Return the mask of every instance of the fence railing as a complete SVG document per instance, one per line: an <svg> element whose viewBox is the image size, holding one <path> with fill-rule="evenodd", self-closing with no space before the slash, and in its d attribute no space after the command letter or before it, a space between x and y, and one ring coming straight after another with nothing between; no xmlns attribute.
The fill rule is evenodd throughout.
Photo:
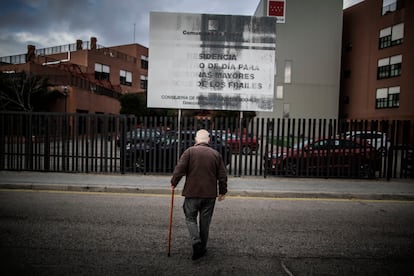
<svg viewBox="0 0 414 276"><path fill-rule="evenodd" d="M239 176L251 175L267 177L272 176L307 177L345 177L350 178L371 177L389 179L414 177L413 168L413 121L349 121L318 119L310 119L218 118L201 120L183 117L179 123L177 117L140 117L120 115L50 113L33 113L1 112L0 117L0 170L17 170L98 173L133 173L170 174L174 168L181 153L194 143L195 132L202 127L210 131L211 146L221 153L230 175Z"/></svg>
<svg viewBox="0 0 414 276"><path fill-rule="evenodd" d="M56 46L38 49L35 50L35 55L38 56L44 56L56 54L69 52L76 51L77 49L77 44L75 43L70 43L72 44L67 44ZM8 56L4 56L0 57L0 62L12 64L23 64L28 62L27 59L27 53L23 54ZM83 41L81 45L82 45L82 49L91 49L91 43L88 41ZM96 45L98 50L106 47L100 45Z"/></svg>

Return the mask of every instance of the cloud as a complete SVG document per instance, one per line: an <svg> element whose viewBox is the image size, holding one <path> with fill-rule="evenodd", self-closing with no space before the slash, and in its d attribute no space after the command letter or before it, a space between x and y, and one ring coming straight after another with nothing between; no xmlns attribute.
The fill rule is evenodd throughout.
<svg viewBox="0 0 414 276"><path fill-rule="evenodd" d="M253 1L249 0L209 0L207 5L205 0L143 0L139 1L133 0L73 0L69 1L63 0L2 0L0 4L0 56L26 53L28 43L35 45L37 49L72 43L78 39L89 41L90 37L95 36L98 40L98 44L105 46L110 46L126 44L136 42L148 47L149 31L149 11L191 12L198 13L209 13L253 15L260 0Z"/></svg>
<svg viewBox="0 0 414 276"><path fill-rule="evenodd" d="M18 0L1 0L0 5L0 56L5 56L26 53L28 44L35 45L37 49L73 43L78 39L89 41L92 36L96 37L99 44L106 47L134 43L138 43L149 47L149 12L154 11L200 13L230 14L245 15L253 15L260 0L138 0ZM359 1L357 0L344 0L348 1Z"/></svg>

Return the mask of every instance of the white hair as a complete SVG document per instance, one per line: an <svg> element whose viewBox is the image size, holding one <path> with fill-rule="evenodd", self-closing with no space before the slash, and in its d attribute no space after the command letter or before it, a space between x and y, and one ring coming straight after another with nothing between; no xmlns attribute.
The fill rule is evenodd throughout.
<svg viewBox="0 0 414 276"><path fill-rule="evenodd" d="M197 131L195 139L196 144L203 143L209 143L210 141L209 133L208 131L204 129L201 129Z"/></svg>

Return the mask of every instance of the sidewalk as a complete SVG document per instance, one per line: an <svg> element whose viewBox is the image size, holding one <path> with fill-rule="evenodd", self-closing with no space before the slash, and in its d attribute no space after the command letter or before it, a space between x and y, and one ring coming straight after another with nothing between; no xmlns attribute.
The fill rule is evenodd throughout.
<svg viewBox="0 0 414 276"><path fill-rule="evenodd" d="M260 176L254 177L237 177L229 176L228 186L229 196L261 197L273 197L284 198L288 197L299 198L334 198L353 199L406 200L414 201L414 179L401 179L389 181L381 180L337 179L301 178L292 178L270 177L264 178ZM101 174L69 173L0 171L0 189L22 189L45 190L102 192L170 194L170 175L113 174ZM177 193L180 193L184 183L184 178L177 187Z"/></svg>

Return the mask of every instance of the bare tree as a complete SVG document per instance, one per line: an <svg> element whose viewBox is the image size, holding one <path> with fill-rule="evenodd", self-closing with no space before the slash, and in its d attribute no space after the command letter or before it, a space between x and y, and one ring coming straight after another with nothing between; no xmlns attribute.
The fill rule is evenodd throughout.
<svg viewBox="0 0 414 276"><path fill-rule="evenodd" d="M47 79L38 76L27 74L24 72L19 73L15 73L11 74L7 73L0 73L0 110L27 111L33 111L35 102L44 96L48 91L48 83Z"/></svg>

